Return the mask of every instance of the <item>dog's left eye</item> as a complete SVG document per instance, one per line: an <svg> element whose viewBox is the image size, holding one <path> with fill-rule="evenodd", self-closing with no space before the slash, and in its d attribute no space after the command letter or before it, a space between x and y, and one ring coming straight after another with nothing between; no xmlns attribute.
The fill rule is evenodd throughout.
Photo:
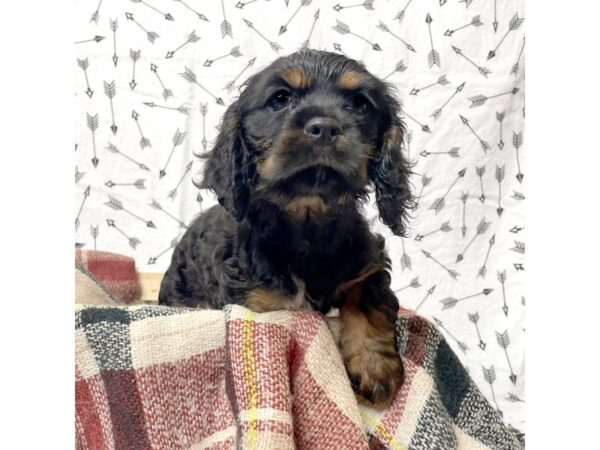
<svg viewBox="0 0 600 450"><path fill-rule="evenodd" d="M369 105L369 101L364 95L360 94L356 94L351 100L349 107L354 111L361 114L365 113Z"/></svg>
<svg viewBox="0 0 600 450"><path fill-rule="evenodd" d="M290 102L291 98L291 94L287 90L281 89L274 94L269 101L268 104L273 111L279 111L286 107Z"/></svg>

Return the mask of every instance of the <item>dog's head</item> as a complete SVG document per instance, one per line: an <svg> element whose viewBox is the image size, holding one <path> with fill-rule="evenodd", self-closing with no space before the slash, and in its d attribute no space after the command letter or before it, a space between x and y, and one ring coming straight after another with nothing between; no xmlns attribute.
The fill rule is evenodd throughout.
<svg viewBox="0 0 600 450"><path fill-rule="evenodd" d="M201 186L215 191L221 204L238 219L243 218L251 204L260 200L267 200L292 215L308 210L315 214L326 213L331 208L365 198L370 187L374 186L376 201L382 221L396 234L404 234L407 214L414 205L409 186L409 166L401 152L404 128L399 116L399 105L393 96L388 85L368 72L363 65L342 55L314 50L303 50L278 60L246 82L238 100L229 107L226 113L214 148L208 155Z"/></svg>

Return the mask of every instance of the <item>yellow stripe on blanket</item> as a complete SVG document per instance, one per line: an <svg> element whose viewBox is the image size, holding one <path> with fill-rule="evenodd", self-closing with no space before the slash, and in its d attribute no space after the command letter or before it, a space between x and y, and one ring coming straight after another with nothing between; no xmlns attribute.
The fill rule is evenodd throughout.
<svg viewBox="0 0 600 450"><path fill-rule="evenodd" d="M257 388L258 384L257 375L257 371L254 345L255 313L248 309L244 317L242 325L242 340L243 370L248 402L249 430L249 450L255 449L257 430L258 402L258 393Z"/></svg>
<svg viewBox="0 0 600 450"><path fill-rule="evenodd" d="M360 413L362 419L364 423L368 425L371 430L376 433L388 444L395 450L407 450L401 444L387 428L380 422L375 418L365 411L363 409Z"/></svg>

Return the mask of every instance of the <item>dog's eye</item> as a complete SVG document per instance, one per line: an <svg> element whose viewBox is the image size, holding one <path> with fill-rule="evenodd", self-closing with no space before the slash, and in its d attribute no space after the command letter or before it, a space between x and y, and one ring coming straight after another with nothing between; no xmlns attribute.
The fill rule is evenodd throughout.
<svg viewBox="0 0 600 450"><path fill-rule="evenodd" d="M362 114L362 113L366 112L367 109L369 104L369 101L364 95L360 94L356 94L351 100L351 109L357 112Z"/></svg>
<svg viewBox="0 0 600 450"><path fill-rule="evenodd" d="M291 98L291 94L287 90L281 89L274 94L269 101L268 105L275 111L278 111L286 107L290 102Z"/></svg>

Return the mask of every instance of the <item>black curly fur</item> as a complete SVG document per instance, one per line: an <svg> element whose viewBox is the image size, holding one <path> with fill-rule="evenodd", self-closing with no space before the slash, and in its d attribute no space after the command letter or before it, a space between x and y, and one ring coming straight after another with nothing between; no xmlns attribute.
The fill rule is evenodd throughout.
<svg viewBox="0 0 600 450"><path fill-rule="evenodd" d="M404 128L399 116L400 108L389 86L369 73L362 64L338 54L311 50L304 50L279 59L246 82L238 100L226 111L217 140L205 163L202 187L211 189L217 194L220 205L209 209L194 221L174 251L171 263L162 282L159 298L160 304L220 308L229 303L244 304L248 293L259 287L294 296L298 289L298 278L305 284L308 302L317 310L326 312L333 306L339 307L343 299L337 290L342 284L357 277L366 267L377 266L381 273L373 278L369 290L374 296L361 304L363 309L378 308L393 316L398 307L396 298L390 289L390 262L385 253L383 237L371 233L361 210L361 204L373 188L381 219L395 234L404 235L409 213L414 204L409 185L410 166L401 152ZM316 114L332 117L341 123L344 132L333 148L322 148L311 144L302 133L303 124ZM335 84L341 75L350 71L359 74L364 78L359 89L369 101L365 114L359 114L347 104L356 100L355 93L342 91ZM285 206L306 195L318 196L327 208L323 213L308 210L300 216L288 213ZM300 68L310 81L310 87L293 88L282 82L279 76L282 68ZM273 105L273 94L282 86L293 93L288 107L278 111ZM265 169L269 156L280 165ZM366 179L361 181L363 165Z"/></svg>

